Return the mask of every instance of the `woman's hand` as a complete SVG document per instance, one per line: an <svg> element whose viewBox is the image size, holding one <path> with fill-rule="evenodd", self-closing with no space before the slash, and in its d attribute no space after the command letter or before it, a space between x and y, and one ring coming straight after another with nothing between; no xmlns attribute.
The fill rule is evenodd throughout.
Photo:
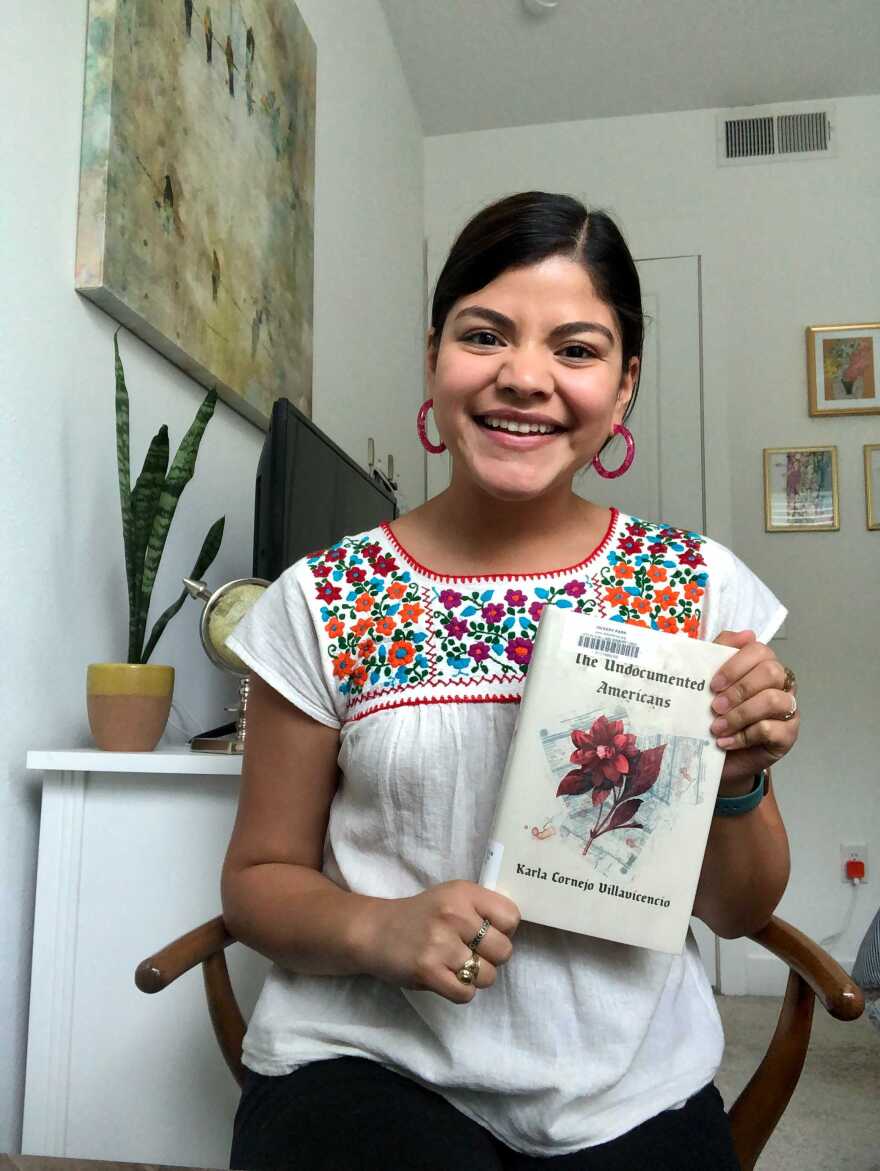
<svg viewBox="0 0 880 1171"><path fill-rule="evenodd" d="M400 899L375 899L363 913L358 930L358 968L383 980L408 988L433 991L455 1003L470 1003L477 989L487 988L495 982L497 968L508 961L512 953L511 940L521 917L516 905L506 897L471 882L453 881L429 889L417 895ZM472 955L469 945L480 929L483 919L488 919L491 925L476 950L481 963L475 983L467 986L458 980L456 973Z"/></svg>
<svg viewBox="0 0 880 1171"><path fill-rule="evenodd" d="M751 631L734 632L724 631L714 640L717 644L730 647L735 651L709 684L715 694L711 706L715 717L710 729L719 747L727 751L721 779L721 794L742 789L740 782L750 779L783 757L794 746L799 730L799 713L786 720L793 707L793 693L784 691L785 669L770 648L758 642Z"/></svg>

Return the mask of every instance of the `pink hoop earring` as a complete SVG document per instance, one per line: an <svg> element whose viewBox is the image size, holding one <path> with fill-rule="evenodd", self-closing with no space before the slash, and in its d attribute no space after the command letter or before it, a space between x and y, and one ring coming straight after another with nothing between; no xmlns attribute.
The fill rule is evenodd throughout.
<svg viewBox="0 0 880 1171"><path fill-rule="evenodd" d="M426 427L428 414L433 405L433 399L429 398L420 407L417 418L417 430L420 441L425 450L432 454L440 454L447 450L445 445L442 441L438 444L433 443L428 436Z"/></svg>
<svg viewBox="0 0 880 1171"><path fill-rule="evenodd" d="M602 464L598 453L593 457L592 465L600 476L607 478L616 478L626 473L632 465L635 455L635 444L633 436L627 427L622 424L614 424L613 435L622 435L626 446L626 454L624 460L618 468L612 471L607 470Z"/></svg>

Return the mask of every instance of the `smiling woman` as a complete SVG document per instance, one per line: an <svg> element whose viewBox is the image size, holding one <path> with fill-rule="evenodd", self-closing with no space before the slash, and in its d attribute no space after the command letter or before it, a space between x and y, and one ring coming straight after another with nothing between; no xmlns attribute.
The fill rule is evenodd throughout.
<svg viewBox="0 0 880 1171"><path fill-rule="evenodd" d="M700 732L726 749L720 813L713 823L694 912L721 935L744 934L767 921L784 888L788 865L785 832L761 772L794 744L799 723L782 667L766 645L786 613L774 596L731 552L703 535L598 506L573 493L572 479L625 424L638 390L643 331L638 275L625 242L610 218L566 196L529 191L488 206L464 227L437 282L426 349L429 399L420 412L419 436L430 405L454 469L448 490L389 525L348 537L292 566L252 609L229 644L255 671L239 814L224 868L224 915L232 932L276 961L248 1029L242 1058L249 1071L236 1123L233 1167L338 1169L395 1165L447 1171L465 1161L476 1171L551 1166L696 1171L737 1167L720 1098L712 1083L724 1045L719 1020L694 941L677 957L523 924L511 900L476 884L541 614L550 605L730 647Z"/></svg>

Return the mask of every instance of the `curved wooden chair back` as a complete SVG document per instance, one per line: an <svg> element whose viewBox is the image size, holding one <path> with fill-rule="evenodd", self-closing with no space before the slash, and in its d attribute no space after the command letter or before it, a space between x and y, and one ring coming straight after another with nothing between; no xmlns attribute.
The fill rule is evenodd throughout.
<svg viewBox="0 0 880 1171"><path fill-rule="evenodd" d="M751 1171L792 1096L802 1069L809 1043L815 999L836 1019L847 1021L859 1018L865 1006L862 991L827 953L797 929L775 917L751 938L789 966L788 984L776 1029L759 1067L728 1111L735 1145L743 1171ZM139 964L134 978L138 988L147 994L161 991L184 973L201 963L210 1016L218 1043L232 1075L241 1086L244 1076L241 1054L246 1025L233 993L224 953L233 940L221 917L216 917L175 941Z"/></svg>

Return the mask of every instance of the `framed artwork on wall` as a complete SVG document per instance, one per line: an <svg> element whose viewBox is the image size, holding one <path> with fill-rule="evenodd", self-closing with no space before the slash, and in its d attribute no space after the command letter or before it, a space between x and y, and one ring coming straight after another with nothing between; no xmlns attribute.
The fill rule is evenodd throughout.
<svg viewBox="0 0 880 1171"><path fill-rule="evenodd" d="M75 288L261 428L268 427L273 401L283 394L307 415L311 415L316 46L293 0L236 0L236 4L132 3L128 0L89 0Z"/></svg>
<svg viewBox="0 0 880 1171"><path fill-rule="evenodd" d="M872 530L880 530L880 444L864 445L864 458L866 501L867 529Z"/></svg>
<svg viewBox="0 0 880 1171"><path fill-rule="evenodd" d="M809 326L806 330L809 406L809 414L814 417L880 413L880 323L831 326Z"/></svg>
<svg viewBox="0 0 880 1171"><path fill-rule="evenodd" d="M832 446L764 448L765 530L771 532L831 531L839 529L839 512L837 448Z"/></svg>

